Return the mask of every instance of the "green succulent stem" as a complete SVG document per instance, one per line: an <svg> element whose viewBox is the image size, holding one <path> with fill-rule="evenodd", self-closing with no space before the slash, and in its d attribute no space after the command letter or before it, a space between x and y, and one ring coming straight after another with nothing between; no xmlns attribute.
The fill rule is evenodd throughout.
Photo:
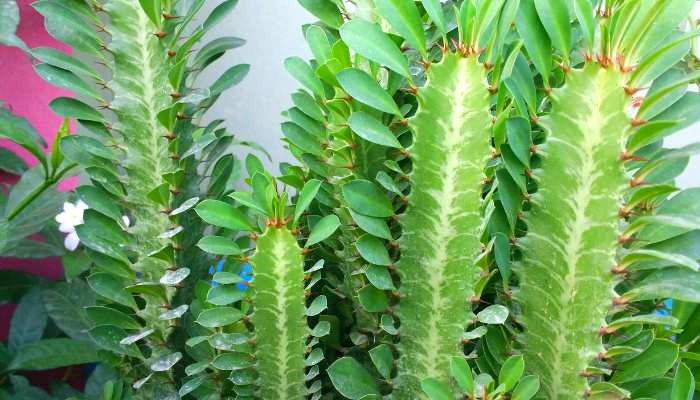
<svg viewBox="0 0 700 400"><path fill-rule="evenodd" d="M397 312L401 321L398 372L394 393L395 399L414 399L417 393L421 393L420 381L425 378L434 378L447 382L450 375L449 363L450 357L462 355L462 335L473 316L470 305L475 277L478 273L474 262L480 248L483 169L491 151L490 140L491 118L486 70L474 56L465 57L447 52L441 62L430 66L427 73L427 84L418 91L419 110L409 122L415 141L409 150L413 166L411 177L412 188L407 209L401 219L402 235L399 241L401 256L397 269L401 279L400 293L401 297Z"/></svg>
<svg viewBox="0 0 700 400"><path fill-rule="evenodd" d="M269 227L265 233L257 238L255 254L251 258L255 276L253 284L254 294L253 299L255 311L250 318L256 330L255 341L255 357L257 361L258 383L258 397L266 399L304 399L306 395L304 358L308 333L305 311L304 277L302 249L298 245L295 236L286 228Z"/></svg>
<svg viewBox="0 0 700 400"><path fill-rule="evenodd" d="M162 186L165 182L162 175L175 170L176 165L170 157L166 129L158 120L158 113L171 104L170 94L172 90L168 78L169 63L165 48L158 37L154 34L157 30L142 8L138 0L109 0L103 7L110 19L110 24L105 28L112 38L109 46L113 59L111 64L112 80L109 85L115 95L110 107L118 118L113 127L120 135L119 143L127 155L122 164L125 171L122 180L126 194L125 202L131 212L132 226L128 231L134 236L133 247L139 258L133 266L145 282L157 282L172 266L164 260L149 256L169 241L160 235L173 227L161 205L148 196L154 189ZM160 320L164 298L143 293L147 305L137 313L146 321L146 327L155 329L159 333L145 338L151 351L150 360L173 353L169 346L164 346L173 330L173 321ZM155 395L151 391L171 393L175 390L168 384L154 379L154 383L142 388L138 394L144 398ZM166 304L170 305L175 293L174 287L165 287Z"/></svg>
<svg viewBox="0 0 700 400"><path fill-rule="evenodd" d="M604 350L600 332L615 295L613 288L616 280L611 270L615 264L615 254L618 247L618 210L629 181L620 158L630 127L630 118L625 114L630 101L623 90L625 75L616 69L589 62L583 69L570 71L565 85L551 93L552 111L539 122L548 135L546 145L542 147L543 162L541 170L535 173L539 191L532 196L532 209L524 219L529 228L528 235L518 243L523 255L522 264L518 271L521 281L516 297L522 308L521 322L525 328L523 339L527 369L543 379L539 399L569 399L582 397L589 384L582 373L591 361Z"/></svg>
<svg viewBox="0 0 700 400"><path fill-rule="evenodd" d="M111 0L103 7L112 21L107 29L112 38L110 50L114 57L113 66L113 79L110 85L115 95L110 108L117 114L118 121L113 127L121 133L123 147L127 156L123 164L126 171L124 182L127 194L126 201L133 213L134 225L132 231L137 237L138 252L144 263L138 267L150 280L158 280L164 272L162 263L150 261L146 255L166 244L165 240L157 239L160 234L168 230L170 223L161 206L149 198L148 194L155 188L163 184L163 175L175 169L168 150L167 131L158 121L157 114L171 104L169 94L171 90L167 77L169 67L165 48L154 34L156 28L148 18L137 0Z"/></svg>

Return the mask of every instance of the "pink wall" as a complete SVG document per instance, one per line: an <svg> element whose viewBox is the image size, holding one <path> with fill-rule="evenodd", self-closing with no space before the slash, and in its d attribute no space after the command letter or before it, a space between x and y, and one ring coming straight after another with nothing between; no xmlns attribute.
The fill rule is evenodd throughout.
<svg viewBox="0 0 700 400"><path fill-rule="evenodd" d="M60 96L70 96L71 92L58 88L47 83L35 73L30 60L21 49L0 45L0 69L3 73L0 79L0 100L5 101L13 112L28 119L33 126L40 132L50 146L56 131L62 122L62 118L51 111L47 104L54 98ZM50 37L43 26L43 17L29 5L34 0L17 0L20 7L21 19L17 34L30 48L39 47L54 47L69 53L70 48ZM27 152L12 143L0 140L0 146L7 147L17 151L22 157L33 165L37 161ZM70 188L71 182L66 182L61 185L63 190Z"/></svg>

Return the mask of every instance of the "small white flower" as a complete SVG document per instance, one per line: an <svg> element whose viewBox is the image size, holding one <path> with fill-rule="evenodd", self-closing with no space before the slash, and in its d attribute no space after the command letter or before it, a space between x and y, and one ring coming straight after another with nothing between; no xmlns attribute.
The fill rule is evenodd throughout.
<svg viewBox="0 0 700 400"><path fill-rule="evenodd" d="M74 251L80 243L75 227L83 223L83 214L86 209L88 209L88 205L81 200L80 200L75 204L66 201L63 206L63 212L56 215L55 219L59 224L59 231L68 234L64 241L64 247L70 251Z"/></svg>
<svg viewBox="0 0 700 400"><path fill-rule="evenodd" d="M81 200L80 200L74 204L69 202L65 202L63 208L63 212L56 215L55 219L59 224L59 231L67 234L64 241L65 248L74 252L80 243L80 240L76 231L75 227L84 223L83 217L84 211L88 209L88 205ZM126 232L130 225L130 220L127 215L122 215L122 221L123 225L122 227Z"/></svg>
<svg viewBox="0 0 700 400"><path fill-rule="evenodd" d="M75 231L68 233L64 240L64 247L70 251L75 251L78 246L80 242L80 240L76 231Z"/></svg>

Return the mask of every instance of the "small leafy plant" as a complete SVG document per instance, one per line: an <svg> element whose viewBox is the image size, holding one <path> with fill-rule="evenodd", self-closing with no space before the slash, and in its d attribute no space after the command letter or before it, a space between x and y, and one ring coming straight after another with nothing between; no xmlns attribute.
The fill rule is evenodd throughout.
<svg viewBox="0 0 700 400"><path fill-rule="evenodd" d="M489 374L481 374L474 377L468 363L461 357L455 357L450 361L451 376L456 382L460 390L460 394L454 394L449 386L434 378L428 378L422 381L421 387L431 400L446 400L464 396L468 399L499 399L508 398L516 400L528 400L534 397L539 389L539 379L535 376L522 376L525 366L522 356L512 356L504 362L499 373L497 382Z"/></svg>

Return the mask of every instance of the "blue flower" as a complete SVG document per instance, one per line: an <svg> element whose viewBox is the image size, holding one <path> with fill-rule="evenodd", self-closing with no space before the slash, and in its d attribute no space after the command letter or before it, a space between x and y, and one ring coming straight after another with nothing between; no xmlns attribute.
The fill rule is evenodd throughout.
<svg viewBox="0 0 700 400"><path fill-rule="evenodd" d="M244 291L248 288L248 284L253 278L252 274L253 270L252 265L248 263L244 263L242 267L239 275L245 282L240 282L236 284L237 288L242 291Z"/></svg>
<svg viewBox="0 0 700 400"><path fill-rule="evenodd" d="M215 271L213 266L210 266L209 271L210 274L213 275L216 273L222 272L225 260L222 257L217 264L216 270ZM211 281L212 287L214 287L218 286L218 283L213 280Z"/></svg>

